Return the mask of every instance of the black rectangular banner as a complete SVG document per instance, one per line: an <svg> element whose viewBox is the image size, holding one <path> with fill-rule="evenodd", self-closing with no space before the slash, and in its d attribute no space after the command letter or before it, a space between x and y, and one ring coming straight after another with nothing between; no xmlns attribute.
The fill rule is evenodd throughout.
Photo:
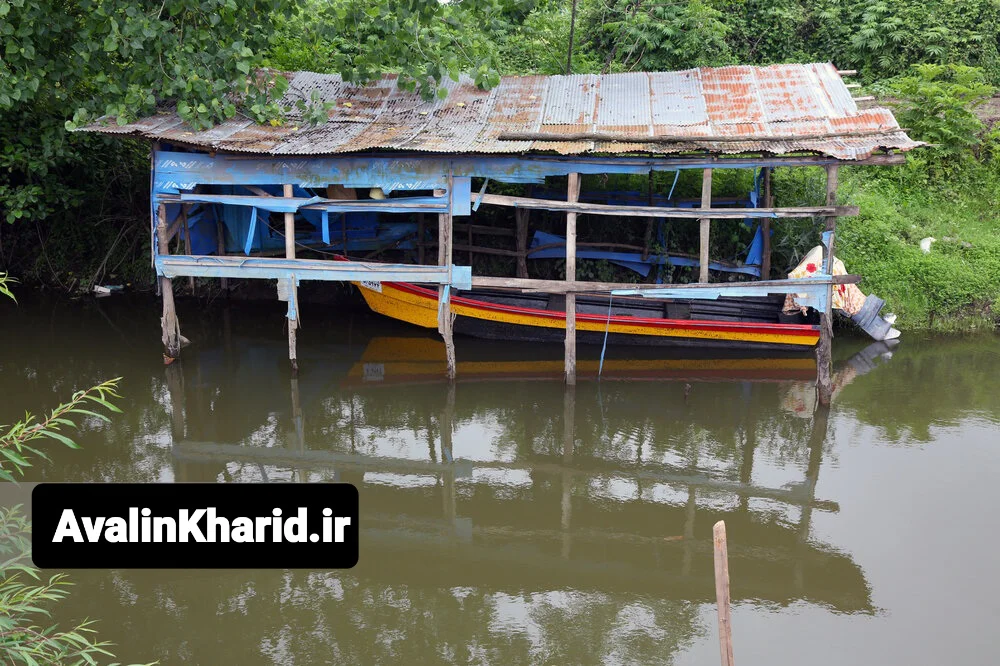
<svg viewBox="0 0 1000 666"><path fill-rule="evenodd" d="M290 568L328 569L353 567L358 561L358 491L354 485L343 483L264 483L260 484L184 483L128 484L76 483L41 483L32 490L32 560L38 568Z"/></svg>

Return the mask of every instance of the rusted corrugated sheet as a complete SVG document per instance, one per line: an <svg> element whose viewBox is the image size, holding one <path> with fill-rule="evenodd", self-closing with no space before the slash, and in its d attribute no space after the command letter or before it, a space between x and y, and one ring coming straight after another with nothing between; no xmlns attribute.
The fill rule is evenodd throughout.
<svg viewBox="0 0 1000 666"><path fill-rule="evenodd" d="M835 68L829 64L792 64L761 67L741 66L693 69L679 72L596 75L505 77L493 91L479 90L469 78L443 82L449 96L428 101L398 87L394 74L365 86L344 83L339 76L306 72L289 73L290 87L282 102L287 105L317 96L333 104L327 124L309 127L293 116L281 127L261 126L240 117L208 130L195 132L169 111L121 127L108 119L87 127L85 131L136 136L222 151L283 155L324 155L382 150L402 150L447 153L638 153L660 154L699 151L730 154L761 152L779 154L806 150L843 159L861 159L881 148L909 150L921 144L906 137L889 110L880 108L859 110ZM541 135L522 140L500 139L511 134ZM672 141L648 142L654 137L675 137ZM713 136L740 140L712 141Z"/></svg>

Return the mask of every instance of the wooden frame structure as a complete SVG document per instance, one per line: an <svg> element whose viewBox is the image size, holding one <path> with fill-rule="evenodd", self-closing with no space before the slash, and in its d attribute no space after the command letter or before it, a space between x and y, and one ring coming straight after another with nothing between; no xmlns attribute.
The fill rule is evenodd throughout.
<svg viewBox="0 0 1000 666"><path fill-rule="evenodd" d="M887 108L859 108L842 76L852 74L827 62L576 76L505 77L491 90L483 90L469 76L441 82L448 95L430 102L401 87L393 75L360 86L326 74L288 71L284 107L306 97L329 103L326 123L308 129L295 122L263 130L245 118L233 118L209 130L195 131L169 110L129 124L104 117L81 131L153 140L151 210L153 238L152 260L163 297L162 335L165 363L179 357L182 338L173 300L172 279L185 276L193 291L195 277L271 279L278 282L278 298L286 302L289 357L293 371L297 369L297 337L301 322L297 285L302 280L351 281L375 285L390 280L438 286L437 328L447 345L447 377L455 376L453 291L481 286L565 294L565 381L576 382L576 295L585 292L671 298L683 287L685 300L789 293L771 282L770 231L775 218L824 218L825 261L812 281L795 280L797 301L822 313L817 379L822 403L830 396L831 264L837 218L858 213L858 208L836 204L839 166L902 164L903 152L922 145L909 138ZM647 262L654 219L699 220L699 253L683 260L699 267L697 284L671 286L597 283L577 281L579 215L605 215L645 219L646 241L640 256ZM323 246L331 246L330 215L341 213L412 214L420 234L417 265L378 264L345 260L326 261L299 258L295 217L321 219ZM713 221L760 219L762 247L759 282L711 282L709 251ZM489 249L489 253L516 258L516 278L472 276L473 236L489 228L460 220L483 205L513 208L513 250ZM566 215L564 280L531 280L527 272L529 211L542 209ZM776 167L825 167L828 193L820 206L776 207L772 174ZM581 201L581 183L587 176L628 173L649 178L648 199L640 205L612 205ZM755 190L754 207L732 208L713 197L713 172L718 169L761 169L763 197ZM701 171L700 207L656 205L653 172ZM487 191L490 183L538 184L565 176L568 188L564 200L506 196ZM248 217L249 227L238 226L245 258L226 253L225 210ZM270 223L269 248L250 258L255 231L261 228L258 212ZM437 262L429 266L425 236L432 215L438 219ZM220 210L209 235L196 217L205 209ZM480 191L472 191L472 179L484 179ZM456 266L455 250L469 261ZM358 189L380 194L360 199ZM346 220L340 234L346 252ZM174 237L180 254L169 251Z"/></svg>
<svg viewBox="0 0 1000 666"><path fill-rule="evenodd" d="M448 349L447 377L455 377L454 317L449 308L451 290L475 287L505 288L566 294L565 379L570 386L576 382L576 294L585 292L664 298L717 298L722 295L751 296L773 293L808 293L804 301L822 313L823 328L817 353L820 361L817 379L823 401L829 398L830 294L833 284L858 281L854 276L831 277L829 260L838 217L858 214L858 208L836 204L837 173L842 164L898 164L904 161L903 155L878 155L867 160L845 161L816 156L612 158L586 157L572 159L530 155L520 157L356 156L295 159L190 152L158 145L154 147L152 207L155 233L154 264L163 296L162 336L166 363L180 356L181 338L171 284L175 277L277 279L279 299L287 302L289 357L293 371L298 369L296 336L301 316L296 287L303 280L344 281L376 283L396 281L439 285L438 329ZM672 285L580 282L576 280L576 219L580 214L700 220L699 283ZM825 220L826 259L823 273L809 280L711 283L708 268L712 220L742 220L749 217L763 219L814 217ZM387 213L438 214L437 264L432 266L303 259L296 256L295 215L299 211L376 211ZM187 208L195 204L253 207L284 215L285 257L281 258L170 254L170 240L186 233ZM605 173L647 174L690 168L702 171L701 208L605 205L579 202L582 175ZM454 264L454 250L475 251L472 245L455 245L456 229L472 234L476 225L454 221L484 204L515 209L519 277L503 278L472 275L470 266ZM534 209L566 213L566 273L564 281L522 278L526 244L527 212ZM782 166L824 166L827 174L827 197L822 206L774 208L770 174L775 167ZM754 208L713 208L712 175L714 168L766 168L765 206ZM472 177L504 182L543 182L551 176L568 178L566 201L495 195L471 190ZM399 196L378 200L293 196L293 187L317 188L329 193L334 185L343 188L382 188ZM250 196L210 193L212 187L240 185L254 193ZM282 185L282 197L269 195L260 186ZM764 253L765 276L770 272L769 251ZM407 191L429 191L432 195L407 196Z"/></svg>

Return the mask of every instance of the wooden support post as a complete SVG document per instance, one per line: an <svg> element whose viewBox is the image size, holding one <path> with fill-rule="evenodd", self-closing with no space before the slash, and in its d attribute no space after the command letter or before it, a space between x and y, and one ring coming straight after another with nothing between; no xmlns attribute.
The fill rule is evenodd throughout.
<svg viewBox="0 0 1000 666"><path fill-rule="evenodd" d="M697 494L695 486L689 484L688 491L688 497L685 509L684 535L684 551L682 563L682 575L686 577L690 576L694 543L694 529L696 517L697 505Z"/></svg>
<svg viewBox="0 0 1000 666"><path fill-rule="evenodd" d="M709 283L709 251L710 229L710 218L700 218L699 280L700 283ZM706 210L711 208L712 190L712 169L705 169L703 172L703 179L701 209Z"/></svg>
<svg viewBox="0 0 1000 666"><path fill-rule="evenodd" d="M289 285L289 298L293 300L295 318L288 318L288 332L289 356L293 377L298 373L297 352L297 331L299 319L299 302L297 296L297 288L292 279ZM294 259L296 254L295 241L295 228L294 213L284 213L285 254L287 259ZM287 198L293 197L293 184L284 184L283 189L283 195Z"/></svg>
<svg viewBox="0 0 1000 666"><path fill-rule="evenodd" d="M528 278L527 262L528 236L528 225L530 213L529 209L521 208L515 208L517 259L517 274L518 278Z"/></svg>
<svg viewBox="0 0 1000 666"><path fill-rule="evenodd" d="M162 340L164 347L164 364L168 365L178 358L180 353L180 336L179 323L176 313L172 280L166 277L159 277L162 300L162 313L161 320ZM166 224L166 204L159 204L157 211L157 253L164 254L169 254L169 241Z"/></svg>
<svg viewBox="0 0 1000 666"><path fill-rule="evenodd" d="M225 228L224 223L221 218L217 220L217 256L226 256L225 233ZM228 294L228 278L221 278L221 287L224 293Z"/></svg>
<svg viewBox="0 0 1000 666"><path fill-rule="evenodd" d="M820 339L817 348L817 381L818 403L825 406L830 404L832 396L832 379L831 375L832 353L832 308L833 284L827 287L825 312L821 313L821 322ZM837 216L828 216L825 220L824 232L830 232L829 246L824 248L824 266L832 273L835 250L835 233ZM827 179L826 186L826 201L828 205L834 205L837 199L838 179L838 165L827 165L826 170Z"/></svg>
<svg viewBox="0 0 1000 666"><path fill-rule="evenodd" d="M565 306L566 310L565 365L565 380L568 385L575 385L576 381L576 294L571 292L566 294ZM566 245L565 282L576 282L576 234L577 212L567 212L566 221ZM570 173L568 177L568 183L567 202L575 203L579 200L580 186L580 173Z"/></svg>
<svg viewBox="0 0 1000 666"><path fill-rule="evenodd" d="M180 214L183 221L182 223L184 235L185 252L188 256L192 255L192 244L188 219L188 206L182 206ZM189 276L189 290L193 296L195 292L195 280L194 276Z"/></svg>
<svg viewBox="0 0 1000 666"><path fill-rule="evenodd" d="M762 256L760 280L769 280L771 269L771 219L766 217L761 219L762 243ZM772 182L772 167L763 167L763 174L764 196L764 207L769 208L773 207Z"/></svg>
<svg viewBox="0 0 1000 666"><path fill-rule="evenodd" d="M446 352L446 371L448 380L454 380L456 375L456 362L453 335L454 316L450 308L450 286L448 290L448 298L445 298L445 286L441 285L439 289L439 316L438 329L444 340ZM453 261L453 219L451 214L453 199L453 177L449 173L448 184L448 213L441 213L438 217L439 223L438 262L439 266L450 267Z"/></svg>
<svg viewBox="0 0 1000 666"><path fill-rule="evenodd" d="M641 256L642 261L646 261L649 256L650 246L652 238L654 222L654 218L650 217L647 221L642 255ZM654 183L654 173L651 169L648 175L647 198L647 206L652 207L654 203L654 195L653 191Z"/></svg>
<svg viewBox="0 0 1000 666"><path fill-rule="evenodd" d="M730 598L730 586L728 566L727 540L725 522L720 520L714 525L713 532L715 575L721 662L721 666L734 666L734 662L731 627Z"/></svg>

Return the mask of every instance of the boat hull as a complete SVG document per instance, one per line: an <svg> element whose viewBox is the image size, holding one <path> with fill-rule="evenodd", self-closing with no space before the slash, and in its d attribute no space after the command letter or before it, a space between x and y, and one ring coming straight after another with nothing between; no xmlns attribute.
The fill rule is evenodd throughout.
<svg viewBox="0 0 1000 666"><path fill-rule="evenodd" d="M608 301L581 306L578 300L576 329L578 344L602 344L607 333L608 344L728 348L751 350L810 350L819 339L819 327L814 325L775 323L764 321L727 321L667 318L661 315L668 311L663 303L624 304L627 299L620 299L617 309L614 301L608 317ZM454 333L488 339L534 342L561 341L565 336L565 310L557 307L546 309L530 306L547 297L489 293L481 294L474 291L457 294L451 298L451 310L456 316ZM376 312L420 327L436 329L438 324L438 293L436 289L404 283L356 283L370 308ZM750 312L747 317L763 317L767 315Z"/></svg>

